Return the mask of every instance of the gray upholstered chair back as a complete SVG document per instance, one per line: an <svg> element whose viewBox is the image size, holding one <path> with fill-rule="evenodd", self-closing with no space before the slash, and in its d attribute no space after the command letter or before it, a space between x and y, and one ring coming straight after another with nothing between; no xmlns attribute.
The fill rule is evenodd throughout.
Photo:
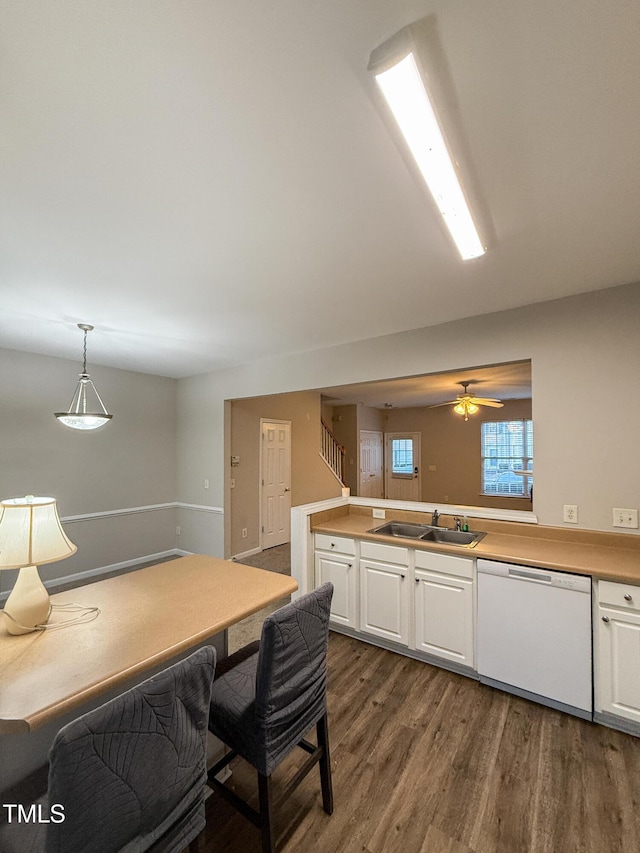
<svg viewBox="0 0 640 853"><path fill-rule="evenodd" d="M65 822L47 825L45 853L110 853L114 851L181 851L205 825L203 811L206 770L206 738L210 697L215 665L215 649L205 646L185 659L62 728L55 739L50 752L49 804L63 803Z"/></svg>
<svg viewBox="0 0 640 853"><path fill-rule="evenodd" d="M334 585L327 583L281 608L266 618L263 625L256 674L255 724L261 740L266 747L265 764L258 769L268 774L284 756L326 711L326 663L330 609Z"/></svg>

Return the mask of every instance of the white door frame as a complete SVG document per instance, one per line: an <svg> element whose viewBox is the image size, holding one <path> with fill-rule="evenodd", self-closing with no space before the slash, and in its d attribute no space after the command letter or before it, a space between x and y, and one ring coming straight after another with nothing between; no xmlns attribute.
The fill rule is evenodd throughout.
<svg viewBox="0 0 640 853"><path fill-rule="evenodd" d="M259 484L259 527L260 533L259 540L261 550L291 541L291 421L281 419L260 417L260 425ZM288 457L286 464L288 475L288 482L284 485L283 498L289 503L285 510L285 527L279 540L274 542L265 543L264 521L263 512L264 490L263 472L264 456L264 424L281 424L289 427L289 434Z"/></svg>

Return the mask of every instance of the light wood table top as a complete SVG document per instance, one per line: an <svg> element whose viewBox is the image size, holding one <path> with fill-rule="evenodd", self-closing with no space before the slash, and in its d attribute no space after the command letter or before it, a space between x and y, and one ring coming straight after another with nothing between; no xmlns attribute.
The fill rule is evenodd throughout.
<svg viewBox="0 0 640 853"><path fill-rule="evenodd" d="M298 583L291 577L204 555L192 555L131 572L53 595L52 604L74 603L101 609L95 620L62 628L13 636L0 626L0 733L27 732L37 728L108 690L194 647L237 622L296 590ZM70 614L53 612L50 624L70 618Z"/></svg>

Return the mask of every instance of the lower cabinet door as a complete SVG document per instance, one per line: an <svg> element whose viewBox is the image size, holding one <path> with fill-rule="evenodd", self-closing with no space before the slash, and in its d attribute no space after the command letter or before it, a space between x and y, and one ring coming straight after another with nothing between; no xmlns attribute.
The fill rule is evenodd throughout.
<svg viewBox="0 0 640 853"><path fill-rule="evenodd" d="M624 612L599 606L598 610L597 635L598 650L595 689L596 709L635 721L640 723L640 614Z"/></svg>
<svg viewBox="0 0 640 853"><path fill-rule="evenodd" d="M355 558L341 557L316 552L315 559L315 571L316 581L318 585L328 582L333 583L334 589L332 601L330 621L338 625L343 625L357 630L357 591Z"/></svg>
<svg viewBox="0 0 640 853"><path fill-rule="evenodd" d="M407 568L360 559L360 631L366 633L408 646L409 624L409 595L410 585Z"/></svg>
<svg viewBox="0 0 640 853"><path fill-rule="evenodd" d="M415 649L470 667L474 667L473 621L473 604L472 581L416 569L415 576Z"/></svg>

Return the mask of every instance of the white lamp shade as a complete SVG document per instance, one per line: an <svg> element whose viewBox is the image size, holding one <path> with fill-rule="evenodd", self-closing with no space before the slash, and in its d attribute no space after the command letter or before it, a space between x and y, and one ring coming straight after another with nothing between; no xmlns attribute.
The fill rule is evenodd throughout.
<svg viewBox="0 0 640 853"><path fill-rule="evenodd" d="M75 553L77 548L67 537L62 527L57 511L55 498L27 496L23 498L8 499L0 502L0 569L20 568L33 565L40 565L63 559Z"/></svg>

